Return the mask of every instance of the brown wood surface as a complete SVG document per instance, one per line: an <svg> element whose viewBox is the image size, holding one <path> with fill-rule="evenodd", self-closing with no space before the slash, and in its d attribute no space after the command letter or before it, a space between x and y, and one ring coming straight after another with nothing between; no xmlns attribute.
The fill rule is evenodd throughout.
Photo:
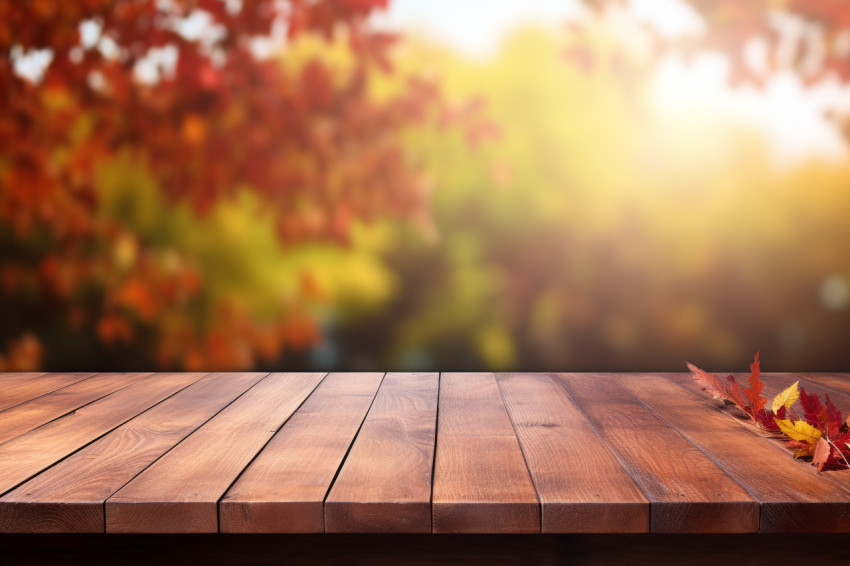
<svg viewBox="0 0 850 566"><path fill-rule="evenodd" d="M438 416L437 440L432 501L433 532L440 533L540 533L540 508L537 496L493 373L474 374L446 373L441 375Z"/></svg>
<svg viewBox="0 0 850 566"><path fill-rule="evenodd" d="M108 396L0 445L0 494L4 493L140 413L201 378L204 374L180 373L163 373L152 375Z"/></svg>
<svg viewBox="0 0 850 566"><path fill-rule="evenodd" d="M649 501L598 434L574 404L556 378L543 374L498 374L497 380L542 506L541 527L543 533L620 533L649 531Z"/></svg>
<svg viewBox="0 0 850 566"><path fill-rule="evenodd" d="M0 532L37 533L104 532L104 501L154 461L266 375L262 373L220 373L208 375L159 404L144 412L0 498Z"/></svg>
<svg viewBox="0 0 850 566"><path fill-rule="evenodd" d="M286 424L274 437L230 489L220 503L220 531L228 533L320 533L324 531L323 502L334 478L374 398L384 374L380 373L330 373Z"/></svg>
<svg viewBox="0 0 850 566"><path fill-rule="evenodd" d="M850 470L817 472L808 461L794 460L780 436L755 428L746 413L706 397L688 374L344 374L171 374L121 376L102 374L0 374L0 406L14 404L0 411L0 539L19 533L129 532L134 533L257 533L356 532L361 538L404 533L574 533L555 540L647 540L669 533L705 533L729 542L729 534L762 531L761 537L850 532ZM850 407L850 375L764 373L767 399L797 380L809 391L828 396L846 415Z"/></svg>
<svg viewBox="0 0 850 566"><path fill-rule="evenodd" d="M817 384L845 394L850 394L850 375L846 374L803 373L795 376Z"/></svg>
<svg viewBox="0 0 850 566"><path fill-rule="evenodd" d="M40 396L80 381L95 375L94 373L52 373L48 374L36 373L5 373L0 375L0 412L25 402L30 401Z"/></svg>
<svg viewBox="0 0 850 566"><path fill-rule="evenodd" d="M752 425L739 421L730 408L699 393L690 376L683 374L679 376L633 376L620 378L627 388L634 393L649 407L719 465L760 503L760 532L850 532L850 491L816 472L808 463L791 458L790 452L777 443L767 441L758 434Z"/></svg>
<svg viewBox="0 0 850 566"><path fill-rule="evenodd" d="M0 413L0 444L40 426L65 414L132 384L151 374L135 373L107 373L85 379L18 405Z"/></svg>
<svg viewBox="0 0 850 566"><path fill-rule="evenodd" d="M325 373L274 373L269 375L127 484L106 502L106 532L145 533L197 533L218 531L218 502L244 469L321 381Z"/></svg>
<svg viewBox="0 0 850 566"><path fill-rule="evenodd" d="M325 532L366 532L427 533L431 531L431 493L439 381L439 375L435 373L406 374L389 372L385 377L372 406L331 490L325 504Z"/></svg>
<svg viewBox="0 0 850 566"><path fill-rule="evenodd" d="M650 528L653 533L741 533L758 531L759 507L746 491L713 462L630 393L611 374L560 374L560 379L587 418L611 445L623 464L650 500Z"/></svg>

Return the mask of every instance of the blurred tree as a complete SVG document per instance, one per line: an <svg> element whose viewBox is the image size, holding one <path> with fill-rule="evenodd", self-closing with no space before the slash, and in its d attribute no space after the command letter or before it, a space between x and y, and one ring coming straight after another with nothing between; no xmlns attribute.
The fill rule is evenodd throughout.
<svg viewBox="0 0 850 566"><path fill-rule="evenodd" d="M602 21L567 36L533 28L515 32L492 59L474 62L426 41L411 46L398 67L440 69L442 89L456 96L478 93L487 97L488 113L507 134L473 154L463 151L463 137L439 132L411 136L406 144L423 155L436 187L432 207L440 243L433 245L399 237L387 251L388 262L402 282L387 308L336 332L339 342L366 361L363 368L560 371L680 371L683 359L698 359L713 367L730 367L760 347L771 368L836 370L848 365L846 337L850 324L846 282L850 280L848 163L817 161L776 165L765 134L714 107L671 109L655 99L651 52L631 51L623 39L640 28L611 28Z"/></svg>
<svg viewBox="0 0 850 566"><path fill-rule="evenodd" d="M707 34L700 43L705 46L720 49L730 54L734 63L731 77L733 81L763 82L769 73L789 69L799 73L811 84L833 75L843 82L850 82L850 8L844 0L756 0L745 2L730 0L688 0L707 21ZM753 61L748 58L746 49L754 41L763 41L766 47L764 60Z"/></svg>
<svg viewBox="0 0 850 566"><path fill-rule="evenodd" d="M185 214L203 220L218 216L216 227L226 230L222 203L269 224L282 248L349 240L355 223L389 215L427 226L427 185L399 144L399 133L426 120L442 107L436 85L409 75L391 96L372 96L370 78L392 70L387 52L395 37L369 29L368 16L388 0L78 0L0 0L0 305L0 354L0 370L38 368L46 346L48 365L59 366L76 356L100 367L106 358L119 362L132 342L135 352L149 344L151 350L137 357L141 364L193 369L244 368L279 357L284 346L303 347L319 339L311 305L328 299L310 269L290 265L282 298L258 316L247 307L251 288L232 293L208 293L212 273L240 269L197 257L198 248L162 235L179 215L184 229L205 230ZM345 38L346 65L334 67L319 52L293 61L290 48L304 36L314 37L329 50ZM287 44L281 59L257 56L274 40ZM114 161L125 165L104 179L104 170Z"/></svg>
<svg viewBox="0 0 850 566"><path fill-rule="evenodd" d="M762 86L777 72L790 71L801 77L808 86L823 82L836 80L843 84L850 83L850 7L845 0L685 0L705 21L704 32L690 36L665 37L651 27L656 53L674 50L690 55L700 50L711 49L725 53L731 63L729 81L734 85L748 84ZM626 8L630 0L585 0L600 13L612 8ZM850 114L836 108L830 112L846 138L850 139Z"/></svg>

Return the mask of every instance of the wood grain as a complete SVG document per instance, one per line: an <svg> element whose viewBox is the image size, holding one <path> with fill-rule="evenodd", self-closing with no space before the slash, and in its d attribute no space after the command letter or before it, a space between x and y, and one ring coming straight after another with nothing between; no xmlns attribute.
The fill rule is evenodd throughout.
<svg viewBox="0 0 850 566"><path fill-rule="evenodd" d="M795 374L799 377L828 388L846 394L850 395L850 376L846 374L808 373Z"/></svg>
<svg viewBox="0 0 850 566"><path fill-rule="evenodd" d="M441 375L439 401L436 454L432 501L433 533L540 533L540 509L537 496L493 374L473 374L447 373Z"/></svg>
<svg viewBox="0 0 850 566"><path fill-rule="evenodd" d="M220 531L227 533L319 533L324 531L323 502L334 478L373 400L383 377L384 373L330 373L263 450L228 491L220 504Z"/></svg>
<svg viewBox="0 0 850 566"><path fill-rule="evenodd" d="M597 433L561 387L547 374L497 374L497 380L541 503L542 515L541 528L543 533L620 533L649 531L649 501L610 451L608 445Z"/></svg>
<svg viewBox="0 0 850 566"><path fill-rule="evenodd" d="M631 394L611 374L559 374L560 381L587 418L610 444L622 463L650 500L650 526L653 533L740 533L758 531L759 505L720 468Z"/></svg>
<svg viewBox="0 0 850 566"><path fill-rule="evenodd" d="M404 374L390 372L385 377L360 431L325 502L325 532L366 532L427 533L431 531L431 493L439 380L437 373Z"/></svg>
<svg viewBox="0 0 850 566"><path fill-rule="evenodd" d="M208 375L159 404L144 412L0 498L0 532L37 533L104 532L104 501L154 461L267 374L260 373L220 373Z"/></svg>
<svg viewBox="0 0 850 566"><path fill-rule="evenodd" d="M197 374L100 374L0 374L0 402L16 403L0 413L0 533L41 533L120 532L151 533L228 532L232 533L383 532L399 537L428 536L402 533L564 533L559 540L635 541L681 533L740 533L762 531L762 536L850 534L850 471L816 472L809 462L794 459L780 438L755 428L743 412L705 397L688 374L328 374ZM850 406L850 377L833 374L762 374L768 399L796 380L809 391L828 395L846 414ZM587 558L568 549L563 556ZM650 535L624 534L650 529Z"/></svg>
<svg viewBox="0 0 850 566"><path fill-rule="evenodd" d="M38 373L5 373L0 375L0 411L4 411L25 402L30 401L40 396L88 378L94 376L94 373L52 373L48 374Z"/></svg>
<svg viewBox="0 0 850 566"><path fill-rule="evenodd" d="M107 373L85 379L18 405L0 413L0 444L40 426L65 414L132 384L152 374L136 373Z"/></svg>
<svg viewBox="0 0 850 566"><path fill-rule="evenodd" d="M626 387L696 446L716 462L758 502L761 508L760 532L850 532L850 491L821 475L811 466L794 458L782 446L761 437L750 424L741 422L717 401L710 403L691 387L691 378L684 374L680 376L620 377Z"/></svg>
<svg viewBox="0 0 850 566"><path fill-rule="evenodd" d="M272 373L145 470L108 500L105 506L107 532L146 533L218 532L218 502L244 469L324 377L324 373Z"/></svg>
<svg viewBox="0 0 850 566"><path fill-rule="evenodd" d="M140 413L201 378L204 374L182 373L164 373L152 375L104 398L0 445L0 494L4 493Z"/></svg>

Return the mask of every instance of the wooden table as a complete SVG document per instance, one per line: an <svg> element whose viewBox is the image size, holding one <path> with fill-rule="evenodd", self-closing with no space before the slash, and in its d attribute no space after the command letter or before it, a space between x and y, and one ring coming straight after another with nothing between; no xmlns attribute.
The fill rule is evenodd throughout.
<svg viewBox="0 0 850 566"><path fill-rule="evenodd" d="M748 424L741 413L703 396L687 374L251 373L11 374L0 374L0 554L23 561L52 548L69 560L69 550L164 546L171 557L194 545L225 561L226 549L248 536L255 551L274 543L328 553L334 544L363 549L364 555L388 560L394 547L419 548L417 560L440 550L492 562L494 552L527 563L530 556L543 563L601 544L585 559L652 546L688 552L705 545L699 559L710 558L709 548L761 545L787 560L803 537L819 543L822 564L850 549L850 534L850 470L819 473L805 461L794 460L781 442ZM833 374L765 374L765 393L769 398L798 379L806 390L826 394L845 412L850 408L850 377ZM212 537L129 538L128 533L158 534L210 533ZM435 537L432 533L483 534L477 537ZM77 539L51 537L49 533L79 533ZM278 533L278 538L252 539L257 533ZM493 537L505 533L530 535L523 537Z"/></svg>

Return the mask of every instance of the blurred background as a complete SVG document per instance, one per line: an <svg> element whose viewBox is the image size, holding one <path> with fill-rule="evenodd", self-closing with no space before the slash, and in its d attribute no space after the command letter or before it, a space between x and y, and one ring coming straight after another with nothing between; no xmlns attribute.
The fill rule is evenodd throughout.
<svg viewBox="0 0 850 566"><path fill-rule="evenodd" d="M539 0L451 2L447 0L0 0L0 370L379 370L680 371L686 359L710 370L744 370L758 349L766 371L850 370L850 6L831 0Z"/></svg>

